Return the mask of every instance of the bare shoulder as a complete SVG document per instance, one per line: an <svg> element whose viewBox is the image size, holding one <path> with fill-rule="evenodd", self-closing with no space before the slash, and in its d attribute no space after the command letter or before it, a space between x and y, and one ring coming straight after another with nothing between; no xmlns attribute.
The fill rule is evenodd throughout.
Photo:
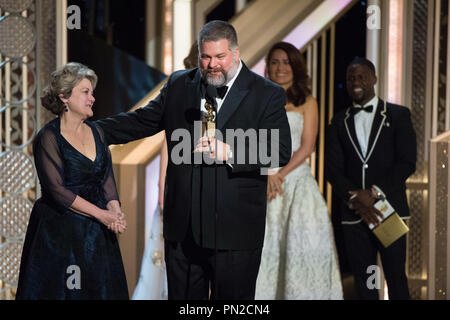
<svg viewBox="0 0 450 320"><path fill-rule="evenodd" d="M318 108L316 99L312 96L308 96L303 104L299 106L295 106L291 103L286 104L286 111L289 112L293 111L301 114L304 115L307 113L316 112Z"/></svg>
<svg viewBox="0 0 450 320"><path fill-rule="evenodd" d="M316 109L318 107L317 100L311 95L309 95L306 99L305 103L301 106L304 107L306 109Z"/></svg>
<svg viewBox="0 0 450 320"><path fill-rule="evenodd" d="M307 97L305 103L298 108L302 110L300 111L304 114L314 114L318 112L318 107L317 100L311 95Z"/></svg>

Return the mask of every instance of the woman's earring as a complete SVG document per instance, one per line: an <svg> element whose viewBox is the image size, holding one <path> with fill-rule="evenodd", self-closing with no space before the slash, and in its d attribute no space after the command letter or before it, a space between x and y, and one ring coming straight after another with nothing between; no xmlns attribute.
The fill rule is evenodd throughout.
<svg viewBox="0 0 450 320"><path fill-rule="evenodd" d="M67 104L65 104L65 112L68 112L69 110Z"/></svg>

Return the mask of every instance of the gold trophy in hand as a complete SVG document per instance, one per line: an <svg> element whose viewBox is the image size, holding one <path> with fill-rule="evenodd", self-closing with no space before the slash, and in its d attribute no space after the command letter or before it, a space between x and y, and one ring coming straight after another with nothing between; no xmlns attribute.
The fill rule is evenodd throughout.
<svg viewBox="0 0 450 320"><path fill-rule="evenodd" d="M206 136L209 138L214 138L215 136L215 130L216 128L214 120L215 115L214 114L214 109L213 105L206 101L205 106L206 111L207 109L207 113L204 117L204 120L202 124L202 136Z"/></svg>

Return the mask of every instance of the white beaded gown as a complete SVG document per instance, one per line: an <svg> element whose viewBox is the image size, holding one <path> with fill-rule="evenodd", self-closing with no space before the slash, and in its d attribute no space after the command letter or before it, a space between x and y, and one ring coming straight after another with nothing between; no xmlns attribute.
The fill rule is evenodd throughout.
<svg viewBox="0 0 450 320"><path fill-rule="evenodd" d="M151 232L147 241L142 261L139 280L132 297L132 300L167 300L168 296L166 271L164 257L164 249L163 226L161 211L159 205L158 205L152 219Z"/></svg>
<svg viewBox="0 0 450 320"><path fill-rule="evenodd" d="M318 300L343 299L342 287L334 241L333 231L326 204L311 173L309 165L305 162L286 176L282 186L283 194L268 202L267 207L266 229L261 261L256 287L256 299L273 300ZM290 126L293 152L300 147L303 127L303 115L297 112L291 111L287 113Z"/></svg>

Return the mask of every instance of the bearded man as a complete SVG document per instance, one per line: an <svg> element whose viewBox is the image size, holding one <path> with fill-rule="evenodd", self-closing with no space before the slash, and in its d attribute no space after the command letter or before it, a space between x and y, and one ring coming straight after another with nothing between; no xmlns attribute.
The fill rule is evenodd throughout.
<svg viewBox="0 0 450 320"><path fill-rule="evenodd" d="M254 300L256 280L259 268L265 228L267 176L261 174L261 168L286 165L291 157L290 130L285 110L285 93L281 87L250 71L240 59L236 32L232 25L223 21L211 21L204 26L198 35L199 68L174 72L171 76L157 98L144 107L133 112L123 113L97 122L104 129L106 141L110 144L119 144L153 135L165 129L169 156L164 201L164 218L165 258L168 281L168 298L177 300L236 299ZM217 138L196 138L196 127L208 112L205 106L207 100L215 106L215 119ZM238 139L226 140L226 133L228 129L243 132L250 130L258 133L258 142L246 140L242 143L235 143ZM180 130L189 134L188 150L179 148ZM262 146L269 151L270 159L277 159L278 163L267 163L256 149ZM195 161L195 155L205 156L216 161ZM208 95L212 86L218 94L216 98ZM271 137L274 131L278 138L274 144ZM268 134L259 136L264 131Z"/></svg>

